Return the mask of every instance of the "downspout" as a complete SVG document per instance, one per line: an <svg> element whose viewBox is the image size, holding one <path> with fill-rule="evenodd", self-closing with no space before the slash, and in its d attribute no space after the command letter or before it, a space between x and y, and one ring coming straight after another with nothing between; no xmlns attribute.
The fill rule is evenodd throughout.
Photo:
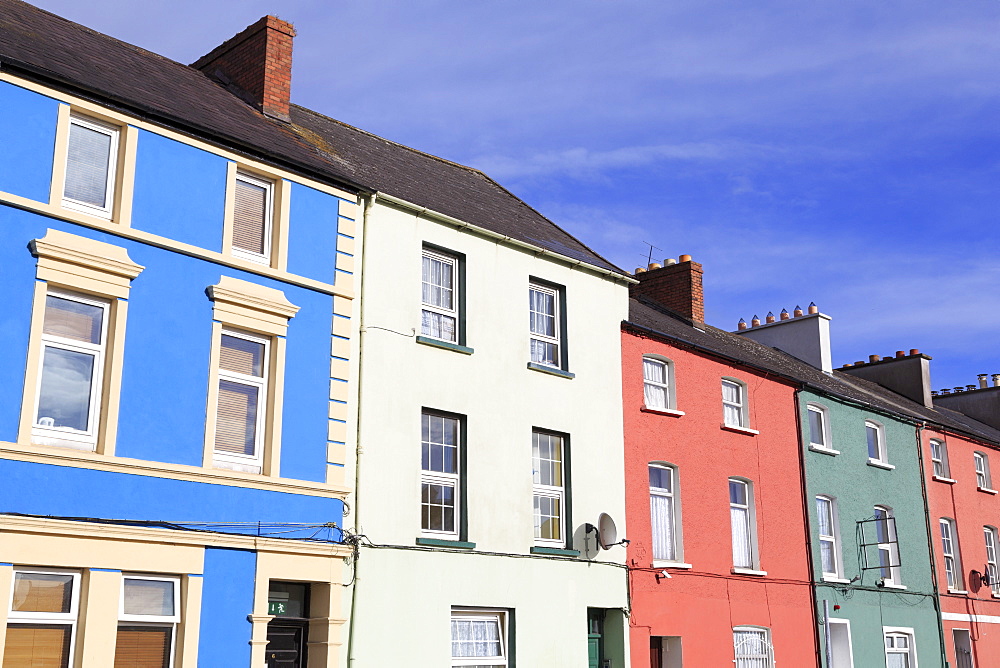
<svg viewBox="0 0 1000 668"><path fill-rule="evenodd" d="M354 489L354 524L356 533L363 533L360 514L361 462L363 453L362 426L362 408L364 404L362 397L363 349L365 329L364 324L364 307L363 303L366 271L367 235L370 211L377 197L377 193L372 193L365 201L362 218L361 278L356 295L359 327L358 344L356 436L355 474ZM360 544L356 539L354 545L353 584L347 642L347 664L349 668L353 665L354 634L357 603L357 595L359 584Z"/></svg>
<svg viewBox="0 0 1000 668"><path fill-rule="evenodd" d="M946 667L949 665L947 659L945 635L941 610L937 570L935 553L933 547L932 529L925 473L925 467L922 438L922 433L926 428L926 421L922 421L916 428L916 438L922 495L925 513L925 521L927 533L927 542L931 567L932 583L934 594L932 598L938 625L941 653L941 665Z"/></svg>
<svg viewBox="0 0 1000 668"><path fill-rule="evenodd" d="M803 433L801 420L800 389L795 390L794 400L797 446L799 461L800 482L803 492L802 497L805 534L805 542L809 583L810 600L814 618L817 612L817 602L816 587L814 581L814 566L812 550L812 533L809 510L809 495L807 483ZM818 623L813 625L814 638L817 666L823 666L819 628ZM824 622L828 629L829 623L825 617ZM830 648L828 643L826 651L829 655ZM832 663L827 663L828 668Z"/></svg>

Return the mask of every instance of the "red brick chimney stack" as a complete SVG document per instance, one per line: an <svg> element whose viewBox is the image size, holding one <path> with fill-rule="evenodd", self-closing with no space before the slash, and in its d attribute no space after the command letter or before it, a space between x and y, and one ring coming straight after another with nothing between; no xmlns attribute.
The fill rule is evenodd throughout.
<svg viewBox="0 0 1000 668"><path fill-rule="evenodd" d="M653 300L678 313L698 325L704 325L703 267L700 263L693 262L690 255L681 255L677 262L668 259L662 268L658 263L650 264L648 269L636 272L635 277L641 282L630 286L630 292L633 297L641 295Z"/></svg>
<svg viewBox="0 0 1000 668"><path fill-rule="evenodd" d="M190 65L217 79L268 116L289 122L289 113L293 38L296 34L293 25L270 15L264 17Z"/></svg>

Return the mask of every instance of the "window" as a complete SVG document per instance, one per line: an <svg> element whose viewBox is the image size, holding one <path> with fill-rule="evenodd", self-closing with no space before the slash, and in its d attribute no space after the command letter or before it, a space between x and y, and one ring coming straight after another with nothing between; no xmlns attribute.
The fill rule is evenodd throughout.
<svg viewBox="0 0 1000 668"><path fill-rule="evenodd" d="M423 533L436 537L458 539L460 528L460 483L461 423L458 418L424 411L422 415L421 458L421 528Z"/></svg>
<svg viewBox="0 0 1000 668"><path fill-rule="evenodd" d="M559 290L536 283L529 283L529 318L531 362L552 367L562 367L562 361L560 297Z"/></svg>
<svg viewBox="0 0 1000 668"><path fill-rule="evenodd" d="M981 489L991 489L992 487L988 456L981 452L975 452L974 457L977 485Z"/></svg>
<svg viewBox="0 0 1000 668"><path fill-rule="evenodd" d="M972 650L971 630L967 629L954 628L953 631L953 636L956 658L956 668L975 668Z"/></svg>
<svg viewBox="0 0 1000 668"><path fill-rule="evenodd" d="M649 464L648 469L650 492L650 504L653 550L653 560L682 561L681 538L677 518L679 513L676 468L660 464Z"/></svg>
<svg viewBox="0 0 1000 668"><path fill-rule="evenodd" d="M71 114L70 119L65 180L62 200L65 207L107 218L112 216L119 134L118 128L93 119Z"/></svg>
<svg viewBox="0 0 1000 668"><path fill-rule="evenodd" d="M876 505L874 514L880 570L880 576L886 585L899 585L899 568L900 564L895 522L891 508Z"/></svg>
<svg viewBox="0 0 1000 668"><path fill-rule="evenodd" d="M179 580L136 576L124 576L119 609L119 620L115 653L115 668L164 668L173 664L173 657L176 638L176 626L179 621Z"/></svg>
<svg viewBox="0 0 1000 668"><path fill-rule="evenodd" d="M742 383L738 381L730 379L722 379L722 389L724 413L724 425L734 427L746 428L748 425L745 395L746 386Z"/></svg>
<svg viewBox="0 0 1000 668"><path fill-rule="evenodd" d="M564 461L564 437L550 433L536 430L532 433L534 530L535 544L562 547L567 543L564 536L565 516L565 497L566 481Z"/></svg>
<svg viewBox="0 0 1000 668"><path fill-rule="evenodd" d="M734 639L734 650L735 658L734 663L736 668L772 668L774 665L773 648L769 640L770 633L768 629L752 627L738 627L733 629Z"/></svg>
<svg viewBox="0 0 1000 668"><path fill-rule="evenodd" d="M748 481L732 478L728 481L730 502L733 558L733 564L735 568L753 569L757 568L755 518L752 489L752 485Z"/></svg>
<svg viewBox="0 0 1000 668"><path fill-rule="evenodd" d="M451 615L451 666L455 667L459 666L469 668L503 668L508 665L507 620L508 614L504 611L476 610L461 610L453 609Z"/></svg>
<svg viewBox="0 0 1000 668"><path fill-rule="evenodd" d="M841 578L841 551L839 543L839 530L837 523L836 503L833 498L826 496L816 496L816 503L822 572L825 577Z"/></svg>
<svg viewBox="0 0 1000 668"><path fill-rule="evenodd" d="M883 628L887 668L916 668L916 656L913 633L912 629L897 629L885 627Z"/></svg>
<svg viewBox="0 0 1000 668"><path fill-rule="evenodd" d="M51 291L46 294L42 333L42 351L33 427L34 440L46 444L56 444L94 450L97 438L103 383L109 302L71 293Z"/></svg>
<svg viewBox="0 0 1000 668"><path fill-rule="evenodd" d="M931 456L933 471L933 475L937 477L948 479L950 478L950 469L947 452L947 447L945 442L933 439L930 442Z"/></svg>
<svg viewBox="0 0 1000 668"><path fill-rule="evenodd" d="M829 668L854 668L852 642L851 638L850 621L845 619L830 618L829 621L831 655L833 660Z"/></svg>
<svg viewBox="0 0 1000 668"><path fill-rule="evenodd" d="M672 388L673 382L671 364L666 360L647 356L643 358L644 402L645 407L654 410L666 410L674 408L675 404Z"/></svg>
<svg viewBox="0 0 1000 668"><path fill-rule="evenodd" d="M954 520L943 518L939 521L942 545L942 553L945 563L945 570L947 578L947 586L949 590L961 590L963 583L961 576L961 566L957 546L957 537Z"/></svg>
<svg viewBox="0 0 1000 668"><path fill-rule="evenodd" d="M810 439L810 445L815 448L825 450L832 450L831 440L828 426L827 409L817 404L808 404L807 409L809 423Z"/></svg>
<svg viewBox="0 0 1000 668"><path fill-rule="evenodd" d="M881 425L872 421L866 421L865 424L869 457L870 462L888 463L884 439L884 429Z"/></svg>
<svg viewBox="0 0 1000 668"><path fill-rule="evenodd" d="M997 546L999 541L997 528L989 526L984 526L984 536L987 559L986 566L991 588L994 596L1000 596L1000 569L998 569Z"/></svg>
<svg viewBox="0 0 1000 668"><path fill-rule="evenodd" d="M79 574L39 571L15 570L13 588L7 624L3 664L11 666L44 666L54 668L69 668L73 656L79 597Z"/></svg>
<svg viewBox="0 0 1000 668"><path fill-rule="evenodd" d="M259 263L270 264L271 253L273 197L274 183L242 172L237 172L235 182L232 239L232 256Z"/></svg>
<svg viewBox="0 0 1000 668"><path fill-rule="evenodd" d="M262 449L268 391L269 339L234 330L223 330L221 337L218 372L218 388L217 411L214 445L214 460L217 465L238 470L257 473L261 471Z"/></svg>
<svg viewBox="0 0 1000 668"><path fill-rule="evenodd" d="M426 336L454 343L459 343L459 259L455 257L424 248L422 258L422 310L421 333Z"/></svg>

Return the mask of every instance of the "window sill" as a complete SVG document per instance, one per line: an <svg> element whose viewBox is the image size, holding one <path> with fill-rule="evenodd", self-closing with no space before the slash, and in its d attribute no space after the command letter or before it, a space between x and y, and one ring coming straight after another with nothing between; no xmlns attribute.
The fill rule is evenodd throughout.
<svg viewBox="0 0 1000 668"><path fill-rule="evenodd" d="M957 481L954 479L933 475L932 478L935 482L936 481L952 485L956 484Z"/></svg>
<svg viewBox="0 0 1000 668"><path fill-rule="evenodd" d="M568 379L572 379L575 378L575 374L558 368L532 362L528 362L527 367L528 369Z"/></svg>
<svg viewBox="0 0 1000 668"><path fill-rule="evenodd" d="M456 540L428 538L416 538L416 545L435 547L441 547L461 549L474 549L477 545L472 542Z"/></svg>
<svg viewBox="0 0 1000 668"><path fill-rule="evenodd" d="M994 495L998 494L998 491L990 488L978 487L977 486L977 491L985 493L992 495Z"/></svg>
<svg viewBox="0 0 1000 668"><path fill-rule="evenodd" d="M722 424L721 429L734 432L739 433L750 435L758 435L760 431L744 427Z"/></svg>
<svg viewBox="0 0 1000 668"><path fill-rule="evenodd" d="M824 582L836 583L841 584L851 584L851 580L835 576L823 575L821 580Z"/></svg>
<svg viewBox="0 0 1000 668"><path fill-rule="evenodd" d="M907 588L906 586L892 583L883 583L882 587L890 589L901 590L906 590Z"/></svg>
<svg viewBox="0 0 1000 668"><path fill-rule="evenodd" d="M966 590L961 590L949 589L947 590L948 594L959 595L968 595L968 591Z"/></svg>
<svg viewBox="0 0 1000 668"><path fill-rule="evenodd" d="M732 574L747 575L759 577L767 576L767 572L765 571L746 568L734 567L731 570Z"/></svg>
<svg viewBox="0 0 1000 668"><path fill-rule="evenodd" d="M530 548L530 553L532 554L553 556L578 557L581 553L577 550L535 546Z"/></svg>
<svg viewBox="0 0 1000 668"><path fill-rule="evenodd" d="M686 412L674 409L658 409L643 407L639 411L646 413L677 417L684 416Z"/></svg>
<svg viewBox="0 0 1000 668"><path fill-rule="evenodd" d="M808 449L811 451L831 456L835 456L842 454L838 450L820 447L810 444Z"/></svg>
<svg viewBox="0 0 1000 668"><path fill-rule="evenodd" d="M661 568L684 569L691 569L693 568L692 564L662 560L655 560L651 563L653 568Z"/></svg>
<svg viewBox="0 0 1000 668"><path fill-rule="evenodd" d="M474 354L474 349L469 347L433 338L417 335L415 339L417 343L433 347L456 352L467 355Z"/></svg>
<svg viewBox="0 0 1000 668"><path fill-rule="evenodd" d="M869 458L869 459L866 465L886 470L891 470L895 469L895 466L879 460Z"/></svg>

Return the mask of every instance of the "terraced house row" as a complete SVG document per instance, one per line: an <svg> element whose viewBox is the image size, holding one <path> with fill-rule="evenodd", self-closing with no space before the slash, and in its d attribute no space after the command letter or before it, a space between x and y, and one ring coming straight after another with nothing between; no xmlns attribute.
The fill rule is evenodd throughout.
<svg viewBox="0 0 1000 668"><path fill-rule="evenodd" d="M188 66L168 60L15 0L0 0L0 280L3 288L0 421L0 666L12 667L513 666L673 668L681 666L986 666L1000 647L999 506L989 467L1000 455L1000 375L952 393L930 391L930 357L913 350L833 369L829 318L813 306L725 331L705 324L701 265L686 256L629 273L608 262L482 173L388 141L290 103L293 26L267 16Z"/></svg>

